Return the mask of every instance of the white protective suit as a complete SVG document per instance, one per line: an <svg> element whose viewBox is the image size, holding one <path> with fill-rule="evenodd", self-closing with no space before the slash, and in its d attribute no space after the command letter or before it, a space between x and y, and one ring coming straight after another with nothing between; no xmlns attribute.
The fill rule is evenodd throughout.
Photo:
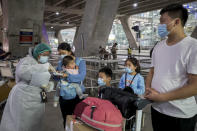
<svg viewBox="0 0 197 131"><path fill-rule="evenodd" d="M20 61L16 68L16 84L11 91L8 98L3 114L0 126L0 131L42 131L42 121L45 109L45 104L41 103L41 99L40 92L42 91L41 86L44 85L48 85L50 77L50 75L48 71L49 67L49 64L38 64L38 63L33 57L29 56L27 56Z"/></svg>

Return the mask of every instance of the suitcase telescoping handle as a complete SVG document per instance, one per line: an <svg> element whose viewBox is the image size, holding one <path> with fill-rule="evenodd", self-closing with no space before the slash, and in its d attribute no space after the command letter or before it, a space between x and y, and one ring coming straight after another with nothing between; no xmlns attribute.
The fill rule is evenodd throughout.
<svg viewBox="0 0 197 131"><path fill-rule="evenodd" d="M92 106L91 109L92 109L91 114L91 119L93 119L93 114L95 110L96 106Z"/></svg>
<svg viewBox="0 0 197 131"><path fill-rule="evenodd" d="M134 104L137 108L137 110L141 110L146 107L146 105L153 103L153 101L147 99L143 99L139 98L140 99L136 100Z"/></svg>

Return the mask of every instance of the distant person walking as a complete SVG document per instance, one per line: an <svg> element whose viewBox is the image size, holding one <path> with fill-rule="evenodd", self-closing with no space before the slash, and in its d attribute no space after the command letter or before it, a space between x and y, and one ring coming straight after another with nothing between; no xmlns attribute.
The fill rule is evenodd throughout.
<svg viewBox="0 0 197 131"><path fill-rule="evenodd" d="M113 59L117 59L117 43L114 43L112 47L111 51L113 58Z"/></svg>
<svg viewBox="0 0 197 131"><path fill-rule="evenodd" d="M129 44L128 53L128 58L131 58L132 56L132 50L130 45Z"/></svg>

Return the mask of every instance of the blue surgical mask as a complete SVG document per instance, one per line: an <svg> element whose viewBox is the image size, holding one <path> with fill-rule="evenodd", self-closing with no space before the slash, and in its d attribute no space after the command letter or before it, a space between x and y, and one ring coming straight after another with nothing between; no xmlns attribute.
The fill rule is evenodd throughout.
<svg viewBox="0 0 197 131"><path fill-rule="evenodd" d="M47 63L49 58L48 56L40 56L40 59L38 61L43 64Z"/></svg>
<svg viewBox="0 0 197 131"><path fill-rule="evenodd" d="M60 55L61 60L62 59L66 56L68 55Z"/></svg>
<svg viewBox="0 0 197 131"><path fill-rule="evenodd" d="M101 86L105 86L106 84L102 78L98 78L98 85Z"/></svg>
<svg viewBox="0 0 197 131"><path fill-rule="evenodd" d="M169 33L169 31L167 29L167 25L165 24L159 24L158 27L158 35L162 38L166 37Z"/></svg>
<svg viewBox="0 0 197 131"><path fill-rule="evenodd" d="M133 70L127 67L125 68L125 72L130 73L134 72L133 71Z"/></svg>

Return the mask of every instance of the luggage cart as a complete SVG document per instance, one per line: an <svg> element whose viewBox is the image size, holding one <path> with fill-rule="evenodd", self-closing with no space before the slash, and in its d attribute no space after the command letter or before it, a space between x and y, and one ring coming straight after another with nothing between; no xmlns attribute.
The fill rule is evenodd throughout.
<svg viewBox="0 0 197 131"><path fill-rule="evenodd" d="M128 119L125 119L123 127L123 131L126 131L125 127L126 125L126 121L129 120L134 119L135 116L135 121L134 125L135 123L135 127L134 131L141 131L142 119L142 111L146 106L147 105L151 103L152 103L152 101L145 99L139 98L134 104L134 106L138 109L136 111L136 115L135 115Z"/></svg>
<svg viewBox="0 0 197 131"><path fill-rule="evenodd" d="M134 104L134 106L138 107L137 108L136 113L137 114L128 119L125 119L123 123L123 127L122 131L126 131L125 126L126 120L130 120L134 118L135 116L135 125L136 125L134 130L130 129L129 131L141 131L142 119L142 111L146 106L147 105L151 103L152 103L152 101L145 99L143 99L139 98ZM104 130L97 128L96 128L93 126L84 122L79 118L77 118L79 121L90 127L99 131L104 131Z"/></svg>

